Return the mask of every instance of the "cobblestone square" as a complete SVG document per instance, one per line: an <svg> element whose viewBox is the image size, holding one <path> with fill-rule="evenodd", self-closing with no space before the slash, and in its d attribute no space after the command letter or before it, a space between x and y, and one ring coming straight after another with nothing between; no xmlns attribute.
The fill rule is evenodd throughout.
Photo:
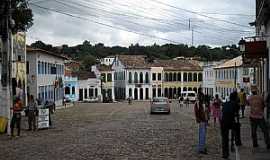
<svg viewBox="0 0 270 160"><path fill-rule="evenodd" d="M172 102L171 115L161 114L150 115L149 110L149 102L136 102L129 106L126 102L108 104L96 103L80 103L70 108L57 110L53 117L53 128L46 130L40 130L36 132L26 131L26 118L23 119L23 128L21 137L11 139L11 138L4 135L0 135L0 154L1 159L12 160L40 160L38 159L47 160L81 159L106 160L125 160L129 159L134 160L142 160L146 159L157 160L173 160L177 159L186 160L192 160L221 159L219 128L214 128L211 124L208 128L208 137L207 141L208 147L208 155L197 155L196 150L197 136L198 132L193 113L193 106L180 108L176 102Z"/></svg>

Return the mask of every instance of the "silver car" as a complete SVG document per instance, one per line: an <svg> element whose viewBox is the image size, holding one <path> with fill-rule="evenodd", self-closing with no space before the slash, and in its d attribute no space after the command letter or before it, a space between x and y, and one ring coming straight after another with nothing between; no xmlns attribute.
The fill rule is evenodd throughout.
<svg viewBox="0 0 270 160"><path fill-rule="evenodd" d="M168 98L164 97L155 97L157 98L153 98L153 100L151 102L151 114L154 113L168 113L169 115L170 111L170 100L169 102Z"/></svg>

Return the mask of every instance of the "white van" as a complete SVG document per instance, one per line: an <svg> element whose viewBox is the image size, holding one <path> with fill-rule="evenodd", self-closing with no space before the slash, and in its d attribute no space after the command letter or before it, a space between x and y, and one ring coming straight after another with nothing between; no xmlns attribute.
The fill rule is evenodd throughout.
<svg viewBox="0 0 270 160"><path fill-rule="evenodd" d="M195 102L196 100L196 92L194 91L183 91L181 94L181 95L183 98L185 102L187 99L192 102Z"/></svg>

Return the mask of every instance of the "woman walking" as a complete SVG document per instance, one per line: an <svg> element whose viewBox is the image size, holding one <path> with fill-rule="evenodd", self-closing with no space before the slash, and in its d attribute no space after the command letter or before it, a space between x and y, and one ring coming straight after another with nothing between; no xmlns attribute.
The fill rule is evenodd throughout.
<svg viewBox="0 0 270 160"><path fill-rule="evenodd" d="M219 120L220 120L221 116L221 108L222 102L217 93L215 96L215 98L212 105L212 112L214 120L214 126L216 126L216 121Z"/></svg>
<svg viewBox="0 0 270 160"><path fill-rule="evenodd" d="M203 154L207 154L206 144L206 140L207 124L206 114L204 106L204 95L201 88L199 88L198 93L197 99L195 104L194 109L196 121L199 125L199 136L198 149L198 153Z"/></svg>

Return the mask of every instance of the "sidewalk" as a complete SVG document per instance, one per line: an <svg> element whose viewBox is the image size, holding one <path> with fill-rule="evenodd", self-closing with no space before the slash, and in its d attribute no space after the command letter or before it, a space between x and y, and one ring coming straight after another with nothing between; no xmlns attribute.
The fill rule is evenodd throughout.
<svg viewBox="0 0 270 160"><path fill-rule="evenodd" d="M258 132L258 141L259 147L257 148L253 148L252 144L251 133L250 125L248 116L247 117L240 120L242 125L241 126L241 132L242 146L238 147L236 154L237 160L270 160L270 150L267 150L264 142L264 138L260 128L258 126L257 134Z"/></svg>

